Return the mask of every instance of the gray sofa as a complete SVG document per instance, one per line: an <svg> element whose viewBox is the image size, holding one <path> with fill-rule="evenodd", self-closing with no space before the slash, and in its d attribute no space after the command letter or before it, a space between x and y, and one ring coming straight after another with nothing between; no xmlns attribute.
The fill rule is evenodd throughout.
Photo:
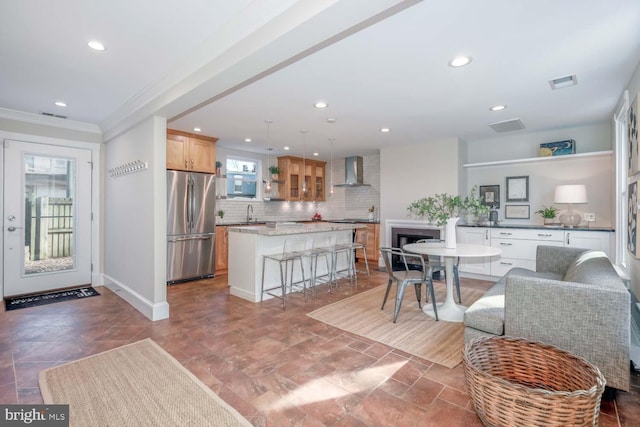
<svg viewBox="0 0 640 427"><path fill-rule="evenodd" d="M465 343L482 336L507 335L551 344L583 357L598 367L604 376L609 387L629 391L630 303L630 294L609 260L603 252L567 247L537 246L536 271L519 268L513 268L464 313Z"/></svg>

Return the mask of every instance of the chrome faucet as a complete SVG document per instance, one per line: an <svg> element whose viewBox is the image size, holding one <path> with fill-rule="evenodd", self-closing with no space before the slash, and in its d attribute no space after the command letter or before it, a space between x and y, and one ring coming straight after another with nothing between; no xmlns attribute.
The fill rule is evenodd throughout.
<svg viewBox="0 0 640 427"><path fill-rule="evenodd" d="M247 208L246 221L248 223L252 221L253 219L253 208L251 204L248 204Z"/></svg>

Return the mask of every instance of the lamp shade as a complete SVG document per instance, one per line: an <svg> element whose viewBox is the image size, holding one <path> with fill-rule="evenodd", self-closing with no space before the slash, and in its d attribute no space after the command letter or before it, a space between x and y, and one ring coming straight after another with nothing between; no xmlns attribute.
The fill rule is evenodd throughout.
<svg viewBox="0 0 640 427"><path fill-rule="evenodd" d="M558 185L555 189L554 203L587 203L587 198L586 189L585 185Z"/></svg>

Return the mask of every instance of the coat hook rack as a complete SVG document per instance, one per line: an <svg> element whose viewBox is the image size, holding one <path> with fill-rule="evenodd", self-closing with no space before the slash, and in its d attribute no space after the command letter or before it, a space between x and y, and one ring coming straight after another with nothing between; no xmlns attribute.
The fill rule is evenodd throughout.
<svg viewBox="0 0 640 427"><path fill-rule="evenodd" d="M107 170L110 177L117 177L134 173L144 171L142 170L148 169L148 162L144 162L139 160L136 160Z"/></svg>

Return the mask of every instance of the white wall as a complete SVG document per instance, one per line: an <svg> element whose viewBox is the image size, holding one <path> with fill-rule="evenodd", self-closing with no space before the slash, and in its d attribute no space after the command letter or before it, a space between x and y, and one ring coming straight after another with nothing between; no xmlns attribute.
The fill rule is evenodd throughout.
<svg viewBox="0 0 640 427"><path fill-rule="evenodd" d="M576 126L535 132L521 131L502 133L490 138L467 140L467 163L477 163L537 157L539 156L539 147L541 143L551 142L572 139L576 141L576 153L582 153L607 150L611 150L613 146L612 142L610 121L606 121Z"/></svg>
<svg viewBox="0 0 640 427"><path fill-rule="evenodd" d="M105 152L105 171L138 159L148 163L148 169L136 173L114 177L105 176L104 207L104 270L105 284L153 321L168 317L169 309L166 298L166 119L158 117L152 117L106 143Z"/></svg>
<svg viewBox="0 0 640 427"><path fill-rule="evenodd" d="M509 223L520 224L542 224L542 217L533 213L544 205L549 206L553 203L555 185L568 184L586 184L589 203L582 205L575 205L574 210L581 212L592 212L596 214L596 221L593 226L609 227L615 224L615 200L612 193L613 183L612 158L608 156L584 158L568 156L547 161L476 167L467 168L466 183L467 187L486 185L500 185L501 206L499 210L499 218ZM539 143L570 139L576 140L577 154L611 150L612 145L610 121L599 123L527 134L502 135L487 139L470 141L466 143L468 153L467 162L472 163L523 158L538 158ZM531 219L504 219L506 197L506 178L510 176L529 176L529 201L508 204L530 205ZM567 207L556 205L554 205L564 211Z"/></svg>
<svg viewBox="0 0 640 427"><path fill-rule="evenodd" d="M439 193L457 194L460 190L459 181L459 173L460 143L457 138L449 138L443 140L414 145L395 146L382 149L380 155L380 204L381 224L388 219L407 219L407 207L413 200ZM383 235L380 244L387 245Z"/></svg>

